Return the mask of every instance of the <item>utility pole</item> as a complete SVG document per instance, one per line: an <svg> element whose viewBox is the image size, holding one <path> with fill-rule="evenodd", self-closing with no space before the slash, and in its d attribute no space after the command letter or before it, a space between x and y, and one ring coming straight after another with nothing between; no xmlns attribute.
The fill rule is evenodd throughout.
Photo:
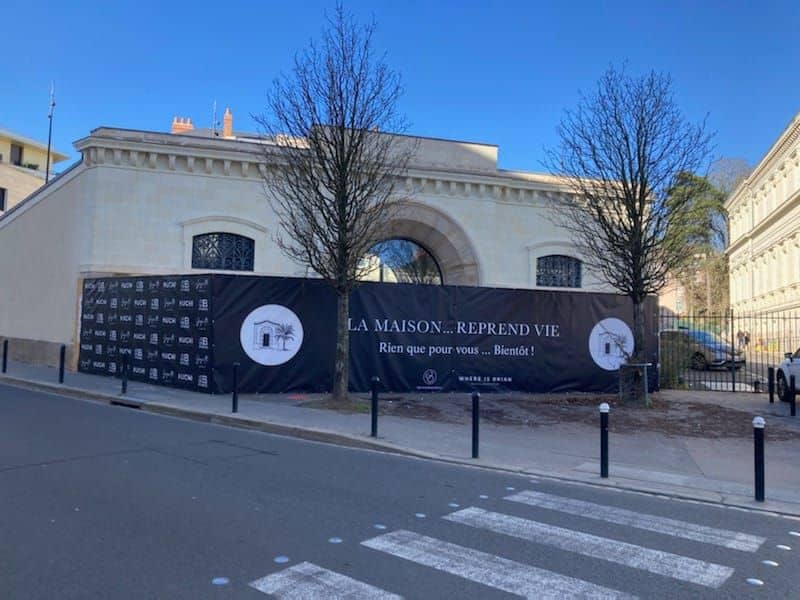
<svg viewBox="0 0 800 600"><path fill-rule="evenodd" d="M54 95L54 83L51 83L50 103L48 116L49 122L48 143L47 148L46 171L46 184L49 182L50 166L51 144L52 134L52 124L55 104Z"/></svg>

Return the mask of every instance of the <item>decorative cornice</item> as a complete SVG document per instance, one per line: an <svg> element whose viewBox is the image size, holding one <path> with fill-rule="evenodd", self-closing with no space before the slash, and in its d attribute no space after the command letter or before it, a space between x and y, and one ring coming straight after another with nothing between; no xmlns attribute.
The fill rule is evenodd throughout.
<svg viewBox="0 0 800 600"><path fill-rule="evenodd" d="M754 190L762 190L765 184L764 180L769 174L769 180L774 177L773 169L778 161L785 157L787 159L797 158L798 148L787 154L794 143L800 140L800 112L790 122L773 145L747 178L746 177L731 194L726 202L726 207L730 209L739 202L740 197L747 196L747 192L754 193ZM778 165L778 170L783 165Z"/></svg>
<svg viewBox="0 0 800 600"><path fill-rule="evenodd" d="M275 154L275 161L269 164L270 146L253 141L215 139L159 133L104 128L100 128L75 143L75 148L83 153L86 168L103 166L259 180L267 168L278 165L279 155ZM490 199L500 203L528 204L537 203L547 204L559 195L572 193L552 175L499 170L495 171L446 170L413 166L403 178L400 189L410 193Z"/></svg>

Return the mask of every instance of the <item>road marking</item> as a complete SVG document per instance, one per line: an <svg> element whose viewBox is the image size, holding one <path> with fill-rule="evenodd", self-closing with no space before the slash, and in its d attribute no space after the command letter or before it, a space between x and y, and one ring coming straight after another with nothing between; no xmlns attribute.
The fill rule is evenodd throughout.
<svg viewBox="0 0 800 600"><path fill-rule="evenodd" d="M310 598L361 600L402 600L402 597L391 593L341 574L328 570L308 562L303 562L286 569L251 582L250 586L261 592L273 595L280 600L306 600Z"/></svg>
<svg viewBox="0 0 800 600"><path fill-rule="evenodd" d="M765 538L725 529L719 529L659 516L645 514L625 509L531 491L524 491L504 498L507 500L541 508L558 511L591 519L604 521L709 544L717 545L732 549L750 552L756 552L766 540Z"/></svg>
<svg viewBox="0 0 800 600"><path fill-rule="evenodd" d="M579 598L612 599L633 597L609 588L602 587L588 582L519 563L514 561L405 530L398 530L361 542L364 546L488 586L529 598L544 599Z"/></svg>
<svg viewBox="0 0 800 600"><path fill-rule="evenodd" d="M446 520L554 547L579 554L612 562L712 588L718 588L733 574L734 569L720 565L590 534L554 526L530 520L488 511L473 506L444 516Z"/></svg>

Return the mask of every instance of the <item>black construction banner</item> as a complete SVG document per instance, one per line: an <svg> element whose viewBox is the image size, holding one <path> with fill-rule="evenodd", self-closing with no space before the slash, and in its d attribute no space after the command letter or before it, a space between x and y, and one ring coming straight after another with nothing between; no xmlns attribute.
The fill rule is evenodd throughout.
<svg viewBox="0 0 800 600"><path fill-rule="evenodd" d="M422 285L363 283L352 293L350 301L351 390L368 391L371 377L380 376L383 388L394 391L517 390L532 392L573 391L614 392L618 385L617 368L633 352L632 309L629 299L615 294ZM218 392L231 391L233 362L240 363L239 390L245 392L326 391L331 387L336 325L336 300L329 286L318 280L217 275L212 277L215 330L214 382ZM655 298L647 301L647 354L655 362Z"/></svg>
<svg viewBox="0 0 800 600"><path fill-rule="evenodd" d="M86 373L116 375L121 373L124 354L129 356L129 377L133 380L212 393L212 346L211 277L207 275L195 276L170 276L85 279L83 283L80 342L78 370Z"/></svg>
<svg viewBox="0 0 800 600"><path fill-rule="evenodd" d="M532 392L584 391L607 392L617 390L617 368L633 353L632 308L629 299L615 294L426 285L363 283L350 296L351 390L368 391L373 375L381 378L382 388L394 391L513 390ZM179 275L88 279L83 283L79 371L118 376L124 354L130 355L130 377L134 380L215 393L232 391L234 363L239 363L239 390L244 393L331 390L336 334L336 297L322 280L230 275ZM647 316L646 355L656 363L656 301L650 298L644 307Z"/></svg>
<svg viewBox="0 0 800 600"><path fill-rule="evenodd" d="M226 393L232 390L233 364L239 362L239 389L243 392L262 393L298 390L316 392L329 391L331 387L335 341L336 299L331 289L323 280L251 276L214 275L212 279L215 329L214 379L217 391Z"/></svg>

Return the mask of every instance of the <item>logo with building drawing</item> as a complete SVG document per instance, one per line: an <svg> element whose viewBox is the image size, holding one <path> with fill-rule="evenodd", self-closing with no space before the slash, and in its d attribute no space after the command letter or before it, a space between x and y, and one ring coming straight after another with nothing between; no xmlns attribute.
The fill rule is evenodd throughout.
<svg viewBox="0 0 800 600"><path fill-rule="evenodd" d="M589 351L594 362L604 370L615 371L633 354L634 344L632 331L625 322L617 318L606 318L597 323L592 330L589 337Z"/></svg>
<svg viewBox="0 0 800 600"><path fill-rule="evenodd" d="M243 322L240 331L240 342L244 351L253 361L266 366L274 366L286 363L296 355L302 345L303 339L303 327L297 315L285 306L274 304L259 306L249 314Z"/></svg>

